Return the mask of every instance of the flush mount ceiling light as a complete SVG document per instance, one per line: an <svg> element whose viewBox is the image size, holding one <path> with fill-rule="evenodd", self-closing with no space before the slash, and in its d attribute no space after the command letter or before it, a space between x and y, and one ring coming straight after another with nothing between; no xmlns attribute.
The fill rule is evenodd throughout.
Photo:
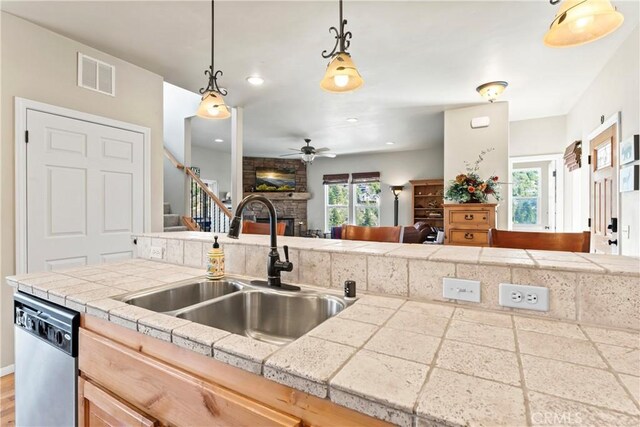
<svg viewBox="0 0 640 427"><path fill-rule="evenodd" d="M258 76L250 76L246 78L247 82L254 86L259 86L263 84L264 83L264 79L262 77Z"/></svg>
<svg viewBox="0 0 640 427"><path fill-rule="evenodd" d="M214 142L218 143L225 142L223 141L225 140L221 139L218 138L214 140Z"/></svg>
<svg viewBox="0 0 640 427"><path fill-rule="evenodd" d="M507 81L496 81L492 82L489 82L481 85L476 88L477 92L483 97L492 103L502 94L508 85Z"/></svg>
<svg viewBox="0 0 640 427"><path fill-rule="evenodd" d="M333 49L330 53L326 50L322 52L322 58L331 58L324 76L320 83L321 88L326 91L336 93L350 92L359 88L364 82L351 58L350 54L346 52L350 45L350 40L353 33L344 31L347 21L343 16L343 1L339 0L339 30L335 27L330 27L329 32L334 34L335 40L335 44Z"/></svg>
<svg viewBox="0 0 640 427"><path fill-rule="evenodd" d="M391 141L389 141L384 144L388 145L394 145L395 143Z"/></svg>
<svg viewBox="0 0 640 427"><path fill-rule="evenodd" d="M358 122L358 118L353 117L351 118L347 118L346 121L350 123L354 123Z"/></svg>
<svg viewBox="0 0 640 427"><path fill-rule="evenodd" d="M544 45L551 47L570 47L585 44L599 39L613 32L622 25L624 18L622 14L616 10L609 0L564 0L544 37ZM552 5L558 4L561 0L549 0Z"/></svg>
<svg viewBox="0 0 640 427"><path fill-rule="evenodd" d="M223 76L222 70L215 71L214 64L214 28L215 21L214 16L214 1L212 0L211 5L211 64L208 70L203 73L208 76L209 80L206 88L202 88L198 91L202 96L200 104L196 114L200 117L210 119L225 119L231 116L228 108L225 104L223 97L227 95L227 91L223 88L219 87L217 81L218 76Z"/></svg>

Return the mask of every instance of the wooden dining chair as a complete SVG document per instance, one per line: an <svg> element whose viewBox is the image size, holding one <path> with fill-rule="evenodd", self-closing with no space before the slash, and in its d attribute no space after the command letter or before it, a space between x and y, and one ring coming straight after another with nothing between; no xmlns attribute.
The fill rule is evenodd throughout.
<svg viewBox="0 0 640 427"><path fill-rule="evenodd" d="M534 232L512 231L492 229L489 232L489 241L491 247L522 249L559 251L580 252L588 253L590 250L590 232L568 233Z"/></svg>
<svg viewBox="0 0 640 427"><path fill-rule="evenodd" d="M342 228L342 239L349 240L384 242L394 242L399 243L401 240L402 228L401 226L391 227L373 227L365 226L343 225Z"/></svg>
<svg viewBox="0 0 640 427"><path fill-rule="evenodd" d="M243 234L253 234L270 235L270 223L260 223L248 221L243 221L241 230ZM277 235L281 236L285 234L286 224L283 222L279 222L276 229Z"/></svg>

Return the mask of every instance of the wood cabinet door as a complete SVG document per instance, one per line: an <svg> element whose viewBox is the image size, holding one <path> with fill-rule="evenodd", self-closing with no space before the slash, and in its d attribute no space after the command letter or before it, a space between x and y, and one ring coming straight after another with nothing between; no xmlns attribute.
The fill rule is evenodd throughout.
<svg viewBox="0 0 640 427"><path fill-rule="evenodd" d="M300 427L302 424L300 419L277 410L215 384L209 383L194 375L128 348L82 328L79 339L79 368L82 373L121 399L151 415L164 425L205 426L247 426Z"/></svg>
<svg viewBox="0 0 640 427"><path fill-rule="evenodd" d="M150 427L159 425L156 421L142 414L92 383L82 378L79 378L79 386L80 414L79 418L81 427L120 427L129 426Z"/></svg>

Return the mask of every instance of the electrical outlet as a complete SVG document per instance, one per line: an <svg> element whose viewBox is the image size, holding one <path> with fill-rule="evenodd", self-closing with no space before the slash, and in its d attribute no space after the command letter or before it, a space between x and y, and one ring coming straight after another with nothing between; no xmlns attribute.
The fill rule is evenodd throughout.
<svg viewBox="0 0 640 427"><path fill-rule="evenodd" d="M501 283L499 286L499 304L502 306L540 311L549 311L549 289L545 287Z"/></svg>
<svg viewBox="0 0 640 427"><path fill-rule="evenodd" d="M150 258L153 259L163 259L163 248L158 246L151 246L150 251Z"/></svg>
<svg viewBox="0 0 640 427"><path fill-rule="evenodd" d="M444 298L475 302L480 302L481 298L480 289L480 281L452 278L443 278L443 296Z"/></svg>

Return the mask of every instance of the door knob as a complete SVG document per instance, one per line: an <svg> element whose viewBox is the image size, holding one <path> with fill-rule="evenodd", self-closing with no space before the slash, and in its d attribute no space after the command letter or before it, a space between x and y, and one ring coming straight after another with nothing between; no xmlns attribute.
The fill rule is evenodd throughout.
<svg viewBox="0 0 640 427"><path fill-rule="evenodd" d="M616 239L614 240L608 240L608 245L616 245L617 247L618 241L617 239Z"/></svg>

